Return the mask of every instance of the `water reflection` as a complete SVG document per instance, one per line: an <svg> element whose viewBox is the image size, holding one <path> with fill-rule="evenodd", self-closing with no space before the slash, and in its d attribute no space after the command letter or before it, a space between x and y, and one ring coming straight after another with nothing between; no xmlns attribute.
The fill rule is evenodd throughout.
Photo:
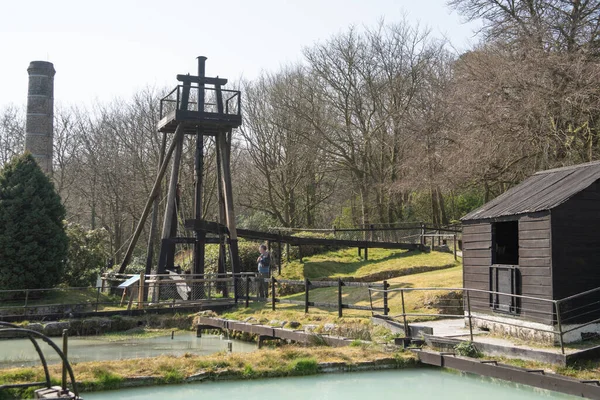
<svg viewBox="0 0 600 400"><path fill-rule="evenodd" d="M213 335L204 335L198 339L194 332L176 332L172 340L170 333L163 336L148 338L137 338L114 341L114 337L110 338L100 336L94 337L69 337L68 357L72 363L78 362L152 357L164 354L178 356L188 353L204 355L227 350L227 340L219 336ZM6 368L18 366L30 366L39 365L39 359L29 339L12 339L10 340L0 340L0 368ZM234 352L249 352L256 349L256 344L232 340L232 348ZM49 363L59 363L59 358L54 351L44 343L39 343ZM54 338L55 342L60 346L61 338Z"/></svg>

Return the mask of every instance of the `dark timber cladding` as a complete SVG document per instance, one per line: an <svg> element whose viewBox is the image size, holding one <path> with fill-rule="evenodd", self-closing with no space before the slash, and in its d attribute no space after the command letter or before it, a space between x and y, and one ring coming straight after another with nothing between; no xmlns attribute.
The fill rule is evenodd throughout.
<svg viewBox="0 0 600 400"><path fill-rule="evenodd" d="M600 170L600 162L589 163L539 172L463 218L463 271L464 287L548 299L559 299L591 289L600 287ZM500 312L538 322L553 323L552 304L528 299L510 299L510 296L489 296L485 294L471 293L472 310L482 312ZM596 317L589 315L590 320Z"/></svg>

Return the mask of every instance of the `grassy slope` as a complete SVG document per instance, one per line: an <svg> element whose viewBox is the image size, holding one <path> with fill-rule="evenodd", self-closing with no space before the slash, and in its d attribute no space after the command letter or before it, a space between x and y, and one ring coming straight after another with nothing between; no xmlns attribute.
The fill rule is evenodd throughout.
<svg viewBox="0 0 600 400"><path fill-rule="evenodd" d="M376 249L369 249L369 260L365 261L358 257L357 250L349 248L325 253L303 258L303 262L296 260L284 265L282 273L282 277L286 279L311 279L349 277L363 277L386 271L401 271L416 267L440 267L456 265L452 254L439 252L425 253L402 250Z"/></svg>
<svg viewBox="0 0 600 400"><path fill-rule="evenodd" d="M462 266L457 266L452 268L441 270L409 275L388 280L392 288L455 287L462 287ZM419 313L433 313L435 310L425 306L435 297L445 293L442 291L429 291L425 292L419 291L405 293L405 306L407 311ZM349 304L370 305L369 292L367 288L361 288L349 287L343 289L343 302ZM337 303L337 288L318 288L310 291L310 300L316 302ZM388 302L391 316L392 315L401 313L401 296L399 292L389 293ZM373 293L373 306L382 306L382 296L378 293ZM288 296L288 298L296 300L304 300L304 293Z"/></svg>

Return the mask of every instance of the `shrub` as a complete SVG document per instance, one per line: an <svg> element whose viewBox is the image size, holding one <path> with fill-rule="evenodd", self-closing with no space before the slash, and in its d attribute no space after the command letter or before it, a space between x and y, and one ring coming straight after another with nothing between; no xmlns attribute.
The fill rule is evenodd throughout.
<svg viewBox="0 0 600 400"><path fill-rule="evenodd" d="M28 153L21 156L13 158L0 172L0 289L9 289L26 288L31 289L52 287L59 283L63 272L68 250L68 240L63 223L65 211L60 198L50 180L39 167L32 155Z"/></svg>
<svg viewBox="0 0 600 400"><path fill-rule="evenodd" d="M310 375L318 373L318 365L317 361L313 358L298 358L300 359L293 360L290 364L290 371L295 375Z"/></svg>
<svg viewBox="0 0 600 400"><path fill-rule="evenodd" d="M478 351L473 342L467 341L463 341L453 347L455 348L454 349L458 355L469 357L477 358L481 356L481 353Z"/></svg>
<svg viewBox="0 0 600 400"><path fill-rule="evenodd" d="M66 228L67 235L69 239L68 255L62 282L73 287L79 287L94 285L103 266L107 253L105 249L107 238L107 233L105 229L87 230L80 225L75 223L69 223Z"/></svg>

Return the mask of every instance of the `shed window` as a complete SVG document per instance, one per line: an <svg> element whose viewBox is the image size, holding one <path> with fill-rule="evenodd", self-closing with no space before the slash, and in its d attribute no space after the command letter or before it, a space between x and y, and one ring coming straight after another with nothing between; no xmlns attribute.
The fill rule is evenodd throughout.
<svg viewBox="0 0 600 400"><path fill-rule="evenodd" d="M492 264L514 265L518 265L519 261L519 254L518 221L495 222L493 224L492 247Z"/></svg>

